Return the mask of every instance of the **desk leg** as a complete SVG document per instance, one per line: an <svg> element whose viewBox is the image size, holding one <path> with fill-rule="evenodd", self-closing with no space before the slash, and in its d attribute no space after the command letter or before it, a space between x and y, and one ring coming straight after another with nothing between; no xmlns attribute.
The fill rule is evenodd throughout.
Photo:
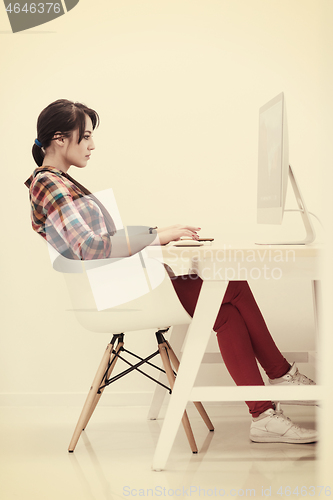
<svg viewBox="0 0 333 500"><path fill-rule="evenodd" d="M312 280L312 291L313 301L314 315L315 325L316 337L317 345L316 349L318 349L318 342L319 338L318 335L320 330L321 324L321 299L322 301L321 292L321 284L319 280Z"/></svg>
<svg viewBox="0 0 333 500"><path fill-rule="evenodd" d="M177 325L172 327L171 335L169 342L171 346L174 351L180 359L181 354L181 349L185 339L188 327L186 323L185 325ZM159 385L156 385L154 393L148 415L148 419L153 420L157 419L165 397L167 393L166 389ZM167 384L167 378L165 373L161 373L158 380L162 383Z"/></svg>
<svg viewBox="0 0 333 500"><path fill-rule="evenodd" d="M200 293L198 301L192 321L189 327L188 333L185 344L179 370L171 397L155 452L152 466L153 470L159 471L164 468L168 458L186 406L208 343L210 334L222 301L228 282L226 281L204 281Z"/></svg>

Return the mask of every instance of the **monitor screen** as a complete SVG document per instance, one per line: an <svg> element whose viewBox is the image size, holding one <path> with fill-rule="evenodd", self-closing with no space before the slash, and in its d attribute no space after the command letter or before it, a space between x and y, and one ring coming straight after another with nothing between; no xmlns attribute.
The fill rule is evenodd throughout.
<svg viewBox="0 0 333 500"><path fill-rule="evenodd" d="M260 108L259 115L259 137L258 160L258 173L257 206L258 223L275 224L281 224L283 216L286 194L289 164L288 155L288 148L287 125L284 94L282 93Z"/></svg>

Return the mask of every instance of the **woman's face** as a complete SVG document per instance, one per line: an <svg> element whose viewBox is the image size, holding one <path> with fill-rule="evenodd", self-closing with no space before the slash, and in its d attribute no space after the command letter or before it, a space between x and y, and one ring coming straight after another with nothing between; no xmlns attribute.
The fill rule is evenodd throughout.
<svg viewBox="0 0 333 500"><path fill-rule="evenodd" d="M92 151L95 147L92 135L93 131L92 122L89 116L86 114L86 121L84 134L82 139L80 143L78 143L79 135L79 131L78 129L73 132L72 137L68 139L68 143L67 148L65 152L65 159L67 164L82 168L86 166L89 159Z"/></svg>

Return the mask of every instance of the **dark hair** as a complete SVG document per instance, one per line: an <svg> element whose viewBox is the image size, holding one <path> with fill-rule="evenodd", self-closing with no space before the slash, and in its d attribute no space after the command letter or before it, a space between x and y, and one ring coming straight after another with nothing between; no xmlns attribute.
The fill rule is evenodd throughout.
<svg viewBox="0 0 333 500"><path fill-rule="evenodd" d="M70 137L73 131L79 129L79 138L78 143L80 143L84 135L87 114L92 121L93 131L99 124L99 117L97 112L81 103L71 101L64 99L59 99L46 107L39 115L37 123L37 139L43 145L40 147L35 143L32 148L32 154L38 166L42 166L45 154L45 149L50 146L56 132L61 132L62 136L66 137Z"/></svg>

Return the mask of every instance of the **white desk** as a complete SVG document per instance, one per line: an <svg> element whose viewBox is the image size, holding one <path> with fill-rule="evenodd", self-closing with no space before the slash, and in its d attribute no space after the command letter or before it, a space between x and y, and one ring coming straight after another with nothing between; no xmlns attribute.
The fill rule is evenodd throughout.
<svg viewBox="0 0 333 500"><path fill-rule="evenodd" d="M318 400L322 399L323 392L321 386L293 387L253 386L240 387L194 387L194 383L207 346L208 340L229 281L256 279L280 279L289 278L294 279L307 278L313 282L314 302L315 310L318 311L318 282L320 278L320 262L322 251L318 245L298 246L258 246L254 244L231 244L214 242L211 246L191 247L178 247L171 245L163 247L162 252L166 263L184 272L189 263L194 271L204 280L193 318L189 328L178 373L154 456L152 469L163 470L168 458L187 403L191 401L229 401L278 399L289 400L299 399Z"/></svg>

